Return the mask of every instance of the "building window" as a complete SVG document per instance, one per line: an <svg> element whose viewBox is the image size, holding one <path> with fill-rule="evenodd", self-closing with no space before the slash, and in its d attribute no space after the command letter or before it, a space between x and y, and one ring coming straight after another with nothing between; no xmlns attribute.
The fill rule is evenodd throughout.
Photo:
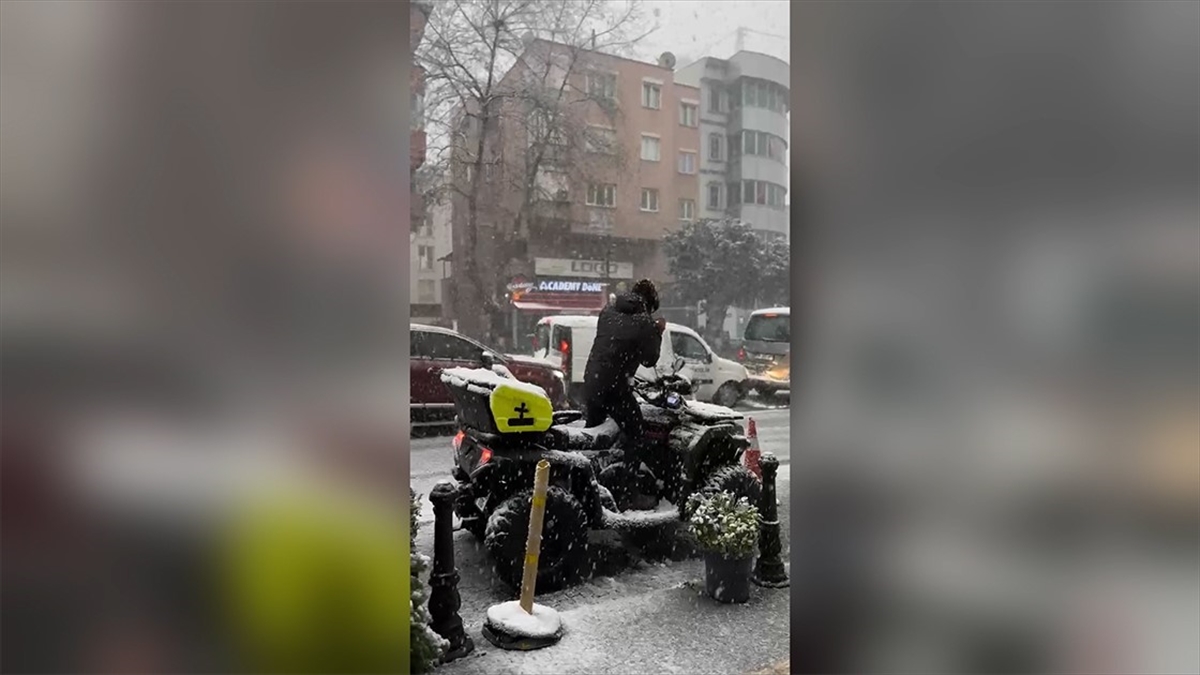
<svg viewBox="0 0 1200 675"><path fill-rule="evenodd" d="M641 142L641 159L648 161L660 161L661 157L661 139L655 136L642 135Z"/></svg>
<svg viewBox="0 0 1200 675"><path fill-rule="evenodd" d="M695 152L687 151L680 151L678 159L678 171L682 174L692 175L696 173L697 155Z"/></svg>
<svg viewBox="0 0 1200 675"><path fill-rule="evenodd" d="M743 154L768 157L782 163L786 163L787 143L781 138L769 133L746 130L742 132L741 149Z"/></svg>
<svg viewBox="0 0 1200 675"><path fill-rule="evenodd" d="M661 96L662 94L661 85L650 82L643 82L642 91L642 106L646 108L655 109L661 109Z"/></svg>
<svg viewBox="0 0 1200 675"><path fill-rule="evenodd" d="M744 78L740 84L740 101L742 105L770 110L785 115L789 110L789 91L784 87L769 81Z"/></svg>
<svg viewBox="0 0 1200 675"><path fill-rule="evenodd" d="M616 92L616 75L612 73L602 73L595 72L586 74L586 88L589 95L595 99L606 100L614 100Z"/></svg>
<svg viewBox="0 0 1200 675"><path fill-rule="evenodd" d="M721 106L721 100L722 88L718 85L712 85L707 89L708 95L708 109L710 113L715 113L719 114L724 112Z"/></svg>
<svg viewBox="0 0 1200 675"><path fill-rule="evenodd" d="M420 245L418 247L418 257L419 269L424 271L433 270L434 268L434 246Z"/></svg>
<svg viewBox="0 0 1200 675"><path fill-rule="evenodd" d="M417 229L417 233L419 237L427 238L432 236L432 226L429 217L425 215L421 215L419 224Z"/></svg>
<svg viewBox="0 0 1200 675"><path fill-rule="evenodd" d="M429 279L420 279L417 287L418 295L418 303L425 304L433 303L436 301L435 280Z"/></svg>
<svg viewBox="0 0 1200 675"><path fill-rule="evenodd" d="M649 212L659 212L659 193L658 189L644 188L641 191L641 202L640 207L642 211Z"/></svg>
<svg viewBox="0 0 1200 675"><path fill-rule="evenodd" d="M724 155L724 138L722 134L718 133L710 133L708 137L708 142L709 160L718 162L723 161Z"/></svg>
<svg viewBox="0 0 1200 675"><path fill-rule="evenodd" d="M761 132L751 131L742 131L742 154L747 155L758 155L758 140Z"/></svg>
<svg viewBox="0 0 1200 675"><path fill-rule="evenodd" d="M766 206L781 210L785 208L786 187L763 181L745 180L742 184L741 196L743 204L753 204Z"/></svg>
<svg viewBox="0 0 1200 675"><path fill-rule="evenodd" d="M692 221L695 217L695 201L691 199L679 199L679 218L683 221Z"/></svg>
<svg viewBox="0 0 1200 675"><path fill-rule="evenodd" d="M695 104L682 103L680 107L680 125L687 127L698 127L698 108Z"/></svg>
<svg viewBox="0 0 1200 675"><path fill-rule="evenodd" d="M603 184L589 183L587 192L586 203L589 206L609 208L615 208L615 202L616 184Z"/></svg>
<svg viewBox="0 0 1200 675"><path fill-rule="evenodd" d="M594 126L590 126L585 134L585 145L588 152L602 154L615 154L617 147L617 138L615 129Z"/></svg>
<svg viewBox="0 0 1200 675"><path fill-rule="evenodd" d="M787 152L787 143L782 139L773 135L768 135L767 142L767 153L768 157L777 161L784 162Z"/></svg>
<svg viewBox="0 0 1200 675"><path fill-rule="evenodd" d="M424 95L413 92L411 95L411 130L416 131L424 130L425 124Z"/></svg>
<svg viewBox="0 0 1200 675"><path fill-rule="evenodd" d="M713 210L719 210L723 208L722 201L723 184L719 182L714 181L707 184L707 208Z"/></svg>

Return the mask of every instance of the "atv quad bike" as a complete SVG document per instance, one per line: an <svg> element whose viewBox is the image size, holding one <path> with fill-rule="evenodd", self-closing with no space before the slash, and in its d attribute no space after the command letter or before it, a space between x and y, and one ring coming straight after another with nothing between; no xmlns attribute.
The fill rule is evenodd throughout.
<svg viewBox="0 0 1200 675"><path fill-rule="evenodd" d="M669 374L660 372L655 380L634 380L645 421L645 460L637 467L625 467L616 424L610 419L599 427L585 428L580 411L555 411L542 389L485 369L450 368L440 375L454 397L460 430L454 439L455 463L453 474L459 485L454 509L465 529L483 540L502 580L517 588L520 584L532 503L532 488L537 463L544 458L551 465L538 570L538 589L551 590L572 584L587 574L589 530L627 530L668 525L686 519L685 505L694 492L726 491L757 504L762 489L760 480L740 463L748 442L740 424L741 414L727 408L684 399L692 387L678 374L680 360ZM627 500L635 481L639 491L660 500L653 510L633 510Z"/></svg>

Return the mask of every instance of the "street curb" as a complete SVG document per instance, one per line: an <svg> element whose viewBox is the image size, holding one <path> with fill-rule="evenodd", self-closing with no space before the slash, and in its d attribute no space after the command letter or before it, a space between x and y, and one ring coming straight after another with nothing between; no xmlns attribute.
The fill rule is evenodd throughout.
<svg viewBox="0 0 1200 675"><path fill-rule="evenodd" d="M764 669L755 671L746 675L790 675L790 659L770 666Z"/></svg>

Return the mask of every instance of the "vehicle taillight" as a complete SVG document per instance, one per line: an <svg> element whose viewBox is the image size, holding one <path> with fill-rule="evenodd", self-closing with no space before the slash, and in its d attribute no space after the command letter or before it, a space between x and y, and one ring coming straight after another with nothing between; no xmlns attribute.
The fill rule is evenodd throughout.
<svg viewBox="0 0 1200 675"><path fill-rule="evenodd" d="M571 363L570 347L571 347L569 340L563 339L559 345L559 350L561 354L561 369L564 373L564 376L569 379L571 371L570 369Z"/></svg>
<svg viewBox="0 0 1200 675"><path fill-rule="evenodd" d="M737 355L739 361L745 361L746 357L746 353L744 347L739 347Z"/></svg>
<svg viewBox="0 0 1200 675"><path fill-rule="evenodd" d="M487 463L491 458L493 453L491 449L486 447L481 447L481 452L479 464L482 465Z"/></svg>
<svg viewBox="0 0 1200 675"><path fill-rule="evenodd" d="M452 443L454 448L456 452L460 449L462 442L465 436L465 432L461 430L454 436Z"/></svg>

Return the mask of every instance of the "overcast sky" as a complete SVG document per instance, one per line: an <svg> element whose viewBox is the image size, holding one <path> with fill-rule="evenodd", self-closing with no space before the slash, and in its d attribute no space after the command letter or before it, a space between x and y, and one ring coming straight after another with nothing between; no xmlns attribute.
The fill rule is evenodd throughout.
<svg viewBox="0 0 1200 675"><path fill-rule="evenodd" d="M759 33L748 32L745 37L745 49L764 53L789 61L789 42L790 20L789 1L778 0L647 0L645 4L652 14L657 9L660 28L646 39L638 51L641 58L652 62L664 51L673 51L681 68L704 56L727 58L734 53L737 27L742 27Z"/></svg>
<svg viewBox="0 0 1200 675"><path fill-rule="evenodd" d="M671 51L676 55L678 67L683 67L706 55L724 59L732 56L736 47L736 30L740 27L759 32L747 32L744 37L744 49L769 54L790 63L790 3L784 0L646 0L646 6L652 14L657 9L659 29L650 35L638 48L638 58L653 63L662 52ZM790 205L790 192L785 202ZM790 188L790 161L788 176Z"/></svg>

